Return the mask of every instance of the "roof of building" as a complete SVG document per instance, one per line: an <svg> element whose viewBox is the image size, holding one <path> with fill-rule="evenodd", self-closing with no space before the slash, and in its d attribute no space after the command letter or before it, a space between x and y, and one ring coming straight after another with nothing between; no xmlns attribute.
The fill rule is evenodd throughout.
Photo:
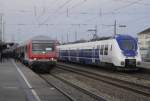
<svg viewBox="0 0 150 101"><path fill-rule="evenodd" d="M150 33L150 28L148 28L143 31L137 34L145 34Z"/></svg>

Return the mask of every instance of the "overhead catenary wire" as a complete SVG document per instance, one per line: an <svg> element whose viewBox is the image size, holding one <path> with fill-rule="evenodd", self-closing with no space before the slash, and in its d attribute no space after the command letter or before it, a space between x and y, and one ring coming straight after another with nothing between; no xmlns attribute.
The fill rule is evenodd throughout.
<svg viewBox="0 0 150 101"><path fill-rule="evenodd" d="M131 6L138 3L139 2L143 0L136 0L138 1L131 2L128 4L118 8L114 9L114 11L120 10Z"/></svg>
<svg viewBox="0 0 150 101"><path fill-rule="evenodd" d="M68 7L70 10L75 9L76 7L80 7L79 6L84 4L84 2L85 4L87 0L83 0L70 7Z"/></svg>
<svg viewBox="0 0 150 101"><path fill-rule="evenodd" d="M44 0L42 0L42 2L43 8L42 6L43 10L42 13L38 15L37 13L39 12L36 11L37 7L34 3L33 8L34 16L36 14L35 18L37 23L40 23L40 21L39 21L41 17L45 15L46 11ZM54 1L50 2L50 4L54 4L53 5L58 1L60 0L52 0ZM32 0L34 2L38 2L36 0Z"/></svg>
<svg viewBox="0 0 150 101"><path fill-rule="evenodd" d="M118 8L112 9L111 11L105 12L101 12L101 16L110 15L114 15L119 13L115 11L122 10L123 9L131 6L138 3L139 2L143 0L136 0L138 1L131 2L128 4ZM85 20L85 23L87 21L96 20L94 19L98 16L94 17L93 17L89 19Z"/></svg>
<svg viewBox="0 0 150 101"><path fill-rule="evenodd" d="M73 0L67 0L67 1L56 9L55 12L57 12L67 5L67 4L71 2Z"/></svg>
<svg viewBox="0 0 150 101"><path fill-rule="evenodd" d="M120 2L129 3L133 3L133 1L129 0L115 0L113 1ZM139 5L150 6L150 3L137 2L135 3ZM142 0L142 1L143 1L144 0Z"/></svg>
<svg viewBox="0 0 150 101"><path fill-rule="evenodd" d="M69 7L66 8L67 10L66 11L60 12L58 14L60 15L61 14L61 15L63 14L66 13L67 17L69 17L71 13L70 13L70 10L75 9L76 7L79 7L81 5L85 4L85 3L87 0L83 0ZM57 18L58 16L53 16L54 18ZM72 12L72 11L71 11ZM57 13L57 12L56 13Z"/></svg>
<svg viewBox="0 0 150 101"><path fill-rule="evenodd" d="M115 11L123 9L131 6L137 3L140 3L138 2L143 0L138 0L136 1L122 7L114 9L114 10ZM114 12L113 11L111 12L102 13L101 12L102 16L110 14L114 14L112 15L118 14L118 12ZM96 16L90 19L88 19L84 22L86 22L89 21L87 22L94 20L96 20L94 19L98 17ZM101 26L103 26L102 23ZM119 13L121 14L120 11Z"/></svg>
<svg viewBox="0 0 150 101"><path fill-rule="evenodd" d="M129 23L133 24L142 20L149 20L150 19L150 15L142 17L132 20L127 21L124 23L128 24L126 23L130 24Z"/></svg>
<svg viewBox="0 0 150 101"><path fill-rule="evenodd" d="M65 13L67 13L67 17L71 16L70 15L70 12L69 11L73 9L74 9L80 5L82 5L88 0L83 0L70 7L65 8L68 9L62 12L60 12L58 13L58 12L60 9L60 8L64 8L62 7L67 6L65 5L69 3L73 0L69 0L65 2L65 3L58 7L58 10L57 8L56 12L52 12L55 14L59 13L58 14L60 15L61 13L61 15ZM40 24L42 24L46 23L49 19L50 16L48 16L46 20L45 20ZM53 16L55 18L58 16Z"/></svg>
<svg viewBox="0 0 150 101"><path fill-rule="evenodd" d="M99 12L97 13L98 12L93 13L93 12L82 11L78 13L79 12L75 13L77 12L72 12L72 9L78 9L82 8L79 6L83 4L79 2L73 5L70 5L70 2L68 5L68 2L65 6L64 2L63 4L62 4L58 7L62 8L59 10L60 9L55 9L59 11L55 12L52 13L57 14L57 15L55 16L52 16L54 18L51 18L56 20L57 21L55 21L51 23L48 22L49 18L43 23L38 22L40 23L30 24L21 24L20 22L19 26L33 26L31 25L35 26L33 25L37 26L35 25L44 26L42 27L47 26L51 26L58 27L56 26L64 27L68 26L67 27L72 25L70 21L72 20L79 21L76 23L82 25L80 26L84 25L82 26L88 25L90 26L89 22L90 23L94 23L96 22L91 22L94 21L95 21L97 17L106 16L109 15L124 14L126 13L120 11L122 11L122 10L132 6L138 5L136 4L140 5L140 2L138 2L143 0L139 0L135 1L131 1L127 2L129 1L125 2L126 3L122 6L114 9L118 9L118 10L111 12L103 12L102 11L101 16L99 16ZM68 14L70 18L69 19L71 20L66 20L68 21L67 23L69 24L62 24L64 23L60 24L58 22L59 20L55 18L57 17L56 16L61 20L68 19L67 17L63 18L65 19L60 18L63 16L58 16L59 15L63 15L61 14L66 13L66 8L68 8L69 12L68 10ZM77 20L81 18L77 18L77 16L76 19L72 18L74 17L75 14L75 16L81 15L81 17L86 17L80 21ZM126 14L133 14L136 12L131 13L133 12L128 13L127 11ZM98 25L98 26L101 25L103 24L101 23L105 23L103 22L99 22L101 24L96 24ZM119 0L123 2L126 0ZM139 20L141 20L144 18L139 18ZM134 21L136 22L135 18L134 20L133 18L133 23ZM44 20L42 19L44 16L39 20ZM51 15L52 14L48 15L51 17ZM90 15L94 15L94 17L92 16ZM132 22L132 18L130 21ZM65 2L70 1L68 0ZM138 11L137 14L139 14ZM86 23L86 24L84 23L85 21ZM63 6L64 3L64 5L64 8ZM87 17L84 16L89 16ZM10 25L12 24L7 24ZM57 1L59 0L55 0ZM73 16L71 16L72 14ZM97 21L96 23L97 23L98 23ZM95 24L92 24L94 25L95 25ZM84 3L84 0L83 1ZM32 11L33 13L33 10Z"/></svg>
<svg viewBox="0 0 150 101"><path fill-rule="evenodd" d="M62 9L64 7L73 0L68 0L60 6L55 10L55 13ZM49 16L40 24L43 24L48 21L50 16Z"/></svg>

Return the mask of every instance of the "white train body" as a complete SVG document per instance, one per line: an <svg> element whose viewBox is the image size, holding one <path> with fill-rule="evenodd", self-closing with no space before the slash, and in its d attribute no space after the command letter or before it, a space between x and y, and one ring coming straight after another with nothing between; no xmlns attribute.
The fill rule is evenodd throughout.
<svg viewBox="0 0 150 101"><path fill-rule="evenodd" d="M57 47L59 54L59 60L74 62L80 63L91 64L99 64L106 63L111 64L115 66L122 67L135 67L140 64L141 60L141 58L138 45L136 39L130 36L126 35L117 35L116 37L105 40L93 41L94 42L79 43L73 44L61 45Z"/></svg>

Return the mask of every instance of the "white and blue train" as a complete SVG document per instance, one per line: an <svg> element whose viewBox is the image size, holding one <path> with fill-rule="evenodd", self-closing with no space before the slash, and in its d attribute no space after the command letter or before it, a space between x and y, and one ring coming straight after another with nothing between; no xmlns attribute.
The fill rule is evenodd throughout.
<svg viewBox="0 0 150 101"><path fill-rule="evenodd" d="M79 63L90 64L94 64L98 65L103 64L110 64L114 66L115 67L120 67L123 69L132 69L137 67L137 65L140 65L141 61L141 56L139 51L139 47L136 39L128 35L117 35L114 37L102 40L87 42L83 43L79 43L69 44L57 46L58 54L59 52L59 60L64 61L74 62Z"/></svg>

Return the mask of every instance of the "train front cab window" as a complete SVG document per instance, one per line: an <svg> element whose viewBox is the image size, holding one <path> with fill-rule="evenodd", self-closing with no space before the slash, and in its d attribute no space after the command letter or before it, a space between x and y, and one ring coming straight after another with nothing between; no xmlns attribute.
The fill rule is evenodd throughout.
<svg viewBox="0 0 150 101"><path fill-rule="evenodd" d="M137 49L137 43L135 39L130 37L125 37L127 38L122 37L124 38L120 37L116 37L118 38L116 39L121 50L124 51L136 51Z"/></svg>
<svg viewBox="0 0 150 101"><path fill-rule="evenodd" d="M136 46L137 48L136 43L135 41L134 43L134 40L127 39L125 40L126 39L120 41L120 46L122 50L136 50Z"/></svg>
<svg viewBox="0 0 150 101"><path fill-rule="evenodd" d="M44 53L42 52L46 53L54 51L54 45L50 43L32 43L32 49L33 53Z"/></svg>

